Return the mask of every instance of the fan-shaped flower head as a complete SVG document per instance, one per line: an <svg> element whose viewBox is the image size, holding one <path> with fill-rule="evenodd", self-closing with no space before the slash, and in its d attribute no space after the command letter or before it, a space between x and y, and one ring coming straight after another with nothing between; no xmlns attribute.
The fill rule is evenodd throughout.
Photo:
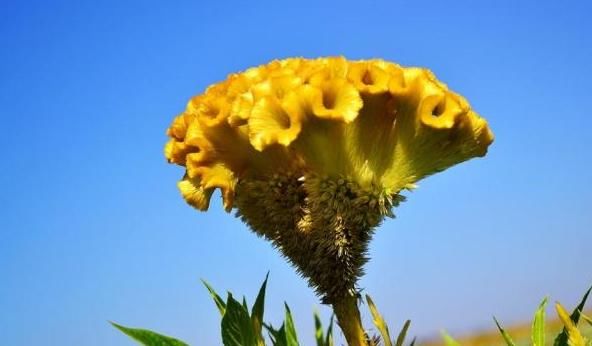
<svg viewBox="0 0 592 346"><path fill-rule="evenodd" d="M227 80L209 87L204 93L191 99L185 111L175 119L167 132L170 138L165 148L165 154L169 162L184 166L186 171L178 186L185 200L199 210L207 210L212 192L220 188L226 211L236 208L237 214L258 234L272 241L328 303L355 292L355 284L367 259L365 253L374 227L403 199L401 191L413 188L418 180L468 159L484 155L494 138L485 120L478 116L463 97L451 91L428 70L420 68L407 68L382 60L348 61L340 56L310 60L298 58L276 61L229 76Z"/></svg>

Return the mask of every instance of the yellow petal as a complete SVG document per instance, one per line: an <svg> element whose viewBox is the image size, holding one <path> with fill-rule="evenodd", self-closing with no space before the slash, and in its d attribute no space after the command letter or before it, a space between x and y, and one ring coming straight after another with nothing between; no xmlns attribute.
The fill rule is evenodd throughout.
<svg viewBox="0 0 592 346"><path fill-rule="evenodd" d="M223 95L217 95L217 91L206 95L199 105L198 110L198 121L205 126L210 127L218 126L224 124L229 116L230 106Z"/></svg>
<svg viewBox="0 0 592 346"><path fill-rule="evenodd" d="M286 74L279 76L273 77L255 85L252 87L252 91L253 95L256 100L264 97L271 96L275 97L280 100L291 91L297 87L302 84L302 79L296 75L290 74Z"/></svg>
<svg viewBox="0 0 592 346"><path fill-rule="evenodd" d="M187 128L187 123L186 125L184 114L183 114L176 117L175 118L171 125L167 131L167 135L180 141L184 139Z"/></svg>
<svg viewBox="0 0 592 346"><path fill-rule="evenodd" d="M173 163L181 165L185 165L186 161L186 156L192 152L197 150L197 148L190 146L183 142L180 142L174 139L170 139L165 146L165 156L169 163Z"/></svg>
<svg viewBox="0 0 592 346"><path fill-rule="evenodd" d="M214 164L210 166L203 166L193 167L190 171L189 166L187 172L190 180L200 182L200 186L206 191L212 191L216 188L218 188L222 191L222 195L226 211L230 211L233 204L236 179L232 171L222 164Z"/></svg>
<svg viewBox="0 0 592 346"><path fill-rule="evenodd" d="M303 59L299 57L294 57L296 58L289 58L281 60L280 63L282 69L294 73L299 70L299 69L304 62L304 59Z"/></svg>
<svg viewBox="0 0 592 346"><path fill-rule="evenodd" d="M337 79L342 79L346 78L349 66L349 62L343 57L330 57L326 58L321 58L316 60L316 71L309 76L308 80L311 85L318 85L330 80Z"/></svg>
<svg viewBox="0 0 592 346"><path fill-rule="evenodd" d="M251 114L254 102L254 97L250 90L238 96L233 102L231 108L230 114L228 118L228 121L231 126L238 126L246 124Z"/></svg>
<svg viewBox="0 0 592 346"><path fill-rule="evenodd" d="M362 107L363 103L358 90L350 83L344 79L336 79L324 82L315 87L311 86L301 91L308 99L312 108L313 113L320 118L328 119L341 120L348 123L354 120L357 116L359 111Z"/></svg>
<svg viewBox="0 0 592 346"><path fill-rule="evenodd" d="M268 74L268 70L266 66L262 65L261 66L253 67L246 70L242 73L240 74L243 76L248 80L251 85L259 82L264 80L267 76Z"/></svg>
<svg viewBox="0 0 592 346"><path fill-rule="evenodd" d="M188 165L197 165L205 163L213 160L215 151L214 144L210 142L207 138L201 125L198 121L195 121L189 125L185 139L185 143L190 146L196 148L192 153L188 153L187 157Z"/></svg>
<svg viewBox="0 0 592 346"><path fill-rule="evenodd" d="M267 97L260 99L253 108L251 116L248 121L250 137L250 141L254 148L260 151L273 144L279 144L287 146L296 139L301 129L301 124L304 114L299 106L296 94L292 93L282 105L275 97Z"/></svg>
<svg viewBox="0 0 592 346"><path fill-rule="evenodd" d="M201 211L205 211L208 209L211 196L213 189L204 189L201 185L198 179L191 179L187 177L177 183L177 186L186 202Z"/></svg>
<svg viewBox="0 0 592 346"><path fill-rule="evenodd" d="M360 92L370 94L379 94L387 92L389 88L390 75L384 70L370 62L359 62L350 65L348 73L348 80L353 83Z"/></svg>
<svg viewBox="0 0 592 346"><path fill-rule="evenodd" d="M404 99L413 99L415 95L411 84L417 82L423 74L423 70L419 68L405 68L400 74L392 73L391 78L389 82L389 90L391 94L400 98L404 101L408 101Z"/></svg>

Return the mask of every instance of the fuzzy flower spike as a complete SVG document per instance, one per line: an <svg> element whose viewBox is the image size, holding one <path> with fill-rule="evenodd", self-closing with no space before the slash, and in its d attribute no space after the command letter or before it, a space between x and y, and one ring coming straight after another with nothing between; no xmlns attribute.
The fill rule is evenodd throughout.
<svg viewBox="0 0 592 346"><path fill-rule="evenodd" d="M200 210L207 210L212 192L220 188L226 211L236 209L236 213L254 232L270 241L309 282L325 303L332 304L349 344L363 344L356 304L356 282L363 272L367 249L374 228L403 200L402 191L413 189L418 180L456 164L485 154L494 137L485 120L478 116L463 97L451 91L426 68L407 68L382 60L348 61L340 56L315 59L294 58L276 61L229 76L225 81L210 86L204 93L190 100L185 111L174 120L167 133L170 138L164 150L169 162L185 167L186 171L178 186L186 202Z"/></svg>

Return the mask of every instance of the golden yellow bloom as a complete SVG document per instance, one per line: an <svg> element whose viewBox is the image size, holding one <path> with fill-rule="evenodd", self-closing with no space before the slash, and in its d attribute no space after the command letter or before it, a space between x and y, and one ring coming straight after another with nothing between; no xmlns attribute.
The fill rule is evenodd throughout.
<svg viewBox="0 0 592 346"><path fill-rule="evenodd" d="M191 99L185 111L174 120L167 133L170 139L165 148L165 154L169 162L184 166L187 171L178 186L185 200L199 210L207 210L212 192L220 188L226 211L236 208L237 214L257 233L272 241L329 303L354 292L356 279L362 274L362 266L367 260L365 253L374 227L402 200L401 191L413 188L418 180L463 161L485 154L494 138L485 120L478 116L463 97L451 91L428 70L420 68L406 68L383 60L349 61L341 57L310 59L296 58L276 61L229 76L227 80L209 87L205 93Z"/></svg>

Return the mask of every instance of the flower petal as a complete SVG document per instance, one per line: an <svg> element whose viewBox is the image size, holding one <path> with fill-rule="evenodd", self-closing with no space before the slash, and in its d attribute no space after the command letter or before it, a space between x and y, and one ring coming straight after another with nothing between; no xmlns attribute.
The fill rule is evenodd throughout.
<svg viewBox="0 0 592 346"><path fill-rule="evenodd" d="M351 64L348 73L348 80L353 83L360 92L370 94L379 94L387 92L389 88L390 75L384 70L370 62L359 62L357 63Z"/></svg>
<svg viewBox="0 0 592 346"><path fill-rule="evenodd" d="M209 208L209 204L213 189L204 189L202 185L200 184L199 179L191 179L186 177L177 183L177 186L186 202L201 211L205 211Z"/></svg>
<svg viewBox="0 0 592 346"><path fill-rule="evenodd" d="M301 124L304 114L297 104L298 100L293 100L296 96L293 92L291 97L287 97L288 100L282 104L275 97L267 97L260 99L253 108L251 116L248 123L249 127L250 141L254 148L260 151L273 144L279 144L287 146L296 139L301 129Z"/></svg>
<svg viewBox="0 0 592 346"><path fill-rule="evenodd" d="M348 123L354 120L358 115L359 110L363 107L363 103L358 91L353 85L344 79L335 79L325 82L319 83L317 87L310 87L303 91L307 96L312 107L313 113L320 118L328 119L341 120Z"/></svg>

